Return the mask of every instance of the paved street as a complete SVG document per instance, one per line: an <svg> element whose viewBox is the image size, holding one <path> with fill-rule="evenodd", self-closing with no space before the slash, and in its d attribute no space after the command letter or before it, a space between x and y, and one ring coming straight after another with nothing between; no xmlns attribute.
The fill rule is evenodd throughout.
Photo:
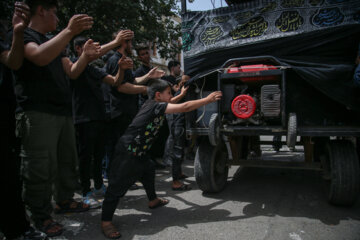
<svg viewBox="0 0 360 240"><path fill-rule="evenodd" d="M330 240L360 240L360 200L351 208L340 208L329 205L326 201L324 184L318 172L291 170L243 168L232 167L229 176L227 188L219 194L205 195L197 188L193 174L192 162L185 162L184 172L192 177L187 181L193 185L193 190L186 192L175 192L170 189L170 174L168 170L157 171L157 179L156 184L158 195L169 199L170 203L165 207L155 210L148 209L146 196L143 189L128 192L119 205L114 218L115 225L119 227L124 239L223 239L280 240L284 239L295 240L325 239ZM56 216L68 229L62 236L54 239L74 239L79 240L104 239L99 227L101 210L92 210L86 213L74 215Z"/></svg>

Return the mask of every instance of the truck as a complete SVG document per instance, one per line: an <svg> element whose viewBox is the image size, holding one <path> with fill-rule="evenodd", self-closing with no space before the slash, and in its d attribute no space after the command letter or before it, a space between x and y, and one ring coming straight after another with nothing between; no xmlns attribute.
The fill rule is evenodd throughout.
<svg viewBox="0 0 360 240"><path fill-rule="evenodd" d="M194 164L194 173L197 184L203 192L220 192L226 185L229 167L236 165L243 167L264 167L301 169L318 171L326 183L329 202L336 205L350 206L355 203L359 194L360 178L358 151L360 132L360 90L353 84L353 76L360 38L360 1L352 0L227 0L228 6L206 11L186 11L186 0L182 0L182 36L185 73L191 76L188 85L187 100L203 98L213 91L218 90L223 92L222 100L186 114L186 131L188 138L196 141L196 152Z"/></svg>

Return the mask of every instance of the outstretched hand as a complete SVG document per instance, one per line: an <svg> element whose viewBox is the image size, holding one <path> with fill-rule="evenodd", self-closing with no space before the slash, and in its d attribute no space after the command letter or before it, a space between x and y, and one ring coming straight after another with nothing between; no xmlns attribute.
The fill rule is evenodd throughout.
<svg viewBox="0 0 360 240"><path fill-rule="evenodd" d="M182 75L181 81L179 83L179 87L185 86L184 85L190 78L190 76L186 75Z"/></svg>
<svg viewBox="0 0 360 240"><path fill-rule="evenodd" d="M118 64L120 69L123 70L129 69L133 69L133 62L131 58L125 57L123 54L122 57L119 59Z"/></svg>
<svg viewBox="0 0 360 240"><path fill-rule="evenodd" d="M222 96L222 92L220 91L215 91L211 93L205 98L210 102L208 103L214 102L220 100Z"/></svg>
<svg viewBox="0 0 360 240"><path fill-rule="evenodd" d="M78 15L74 15L69 21L67 28L71 33L74 36L79 34L85 30L87 30L91 28L93 24L93 18L89 16L86 14L76 14Z"/></svg>
<svg viewBox="0 0 360 240"><path fill-rule="evenodd" d="M96 59L100 56L101 52L101 47L99 43L100 42L95 42L91 39L89 39L84 45L84 49L83 54L85 54L85 55L89 61L92 61Z"/></svg>
<svg viewBox="0 0 360 240"><path fill-rule="evenodd" d="M186 86L182 86L181 90L180 95L185 95L189 87L190 86L184 87Z"/></svg>
<svg viewBox="0 0 360 240"><path fill-rule="evenodd" d="M24 31L24 29L28 26L30 19L30 10L28 6L25 3L21 2L15 2L15 11L12 19L12 23L15 34L16 33Z"/></svg>
<svg viewBox="0 0 360 240"><path fill-rule="evenodd" d="M115 39L115 40L118 44L122 44L124 42L128 40L132 40L134 37L134 32L130 30L121 30L117 35Z"/></svg>
<svg viewBox="0 0 360 240"><path fill-rule="evenodd" d="M178 92L180 90L180 86L178 84L174 84L172 87L172 88L174 92Z"/></svg>
<svg viewBox="0 0 360 240"><path fill-rule="evenodd" d="M153 68L149 71L148 76L148 78L154 79L163 77L165 74L165 72L161 70L158 70L156 66L155 68Z"/></svg>

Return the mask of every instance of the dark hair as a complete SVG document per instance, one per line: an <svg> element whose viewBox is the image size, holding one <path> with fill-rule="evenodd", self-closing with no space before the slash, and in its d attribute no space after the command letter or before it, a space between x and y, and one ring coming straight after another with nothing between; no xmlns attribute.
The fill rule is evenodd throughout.
<svg viewBox="0 0 360 240"><path fill-rule="evenodd" d="M153 79L149 81L147 91L149 99L154 99L155 97L156 92L160 92L160 93L166 90L170 85L167 81L160 79Z"/></svg>
<svg viewBox="0 0 360 240"><path fill-rule="evenodd" d="M56 0L25 0L24 2L29 6L30 10L30 12L31 16L35 15L37 7L40 6L41 6L46 9L50 9L50 8L54 7L58 8L58 1Z"/></svg>
<svg viewBox="0 0 360 240"><path fill-rule="evenodd" d="M139 44L135 49L138 56L139 56L139 52L142 50L150 50L148 45L143 44Z"/></svg>
<svg viewBox="0 0 360 240"><path fill-rule="evenodd" d="M181 64L180 63L180 62L176 60L171 60L170 62L169 60L168 67L169 71L171 71L171 68L176 66Z"/></svg>
<svg viewBox="0 0 360 240"><path fill-rule="evenodd" d="M73 46L75 53L76 51L76 46L80 46L81 47L85 44L88 39L88 38L81 36L76 37L73 41Z"/></svg>

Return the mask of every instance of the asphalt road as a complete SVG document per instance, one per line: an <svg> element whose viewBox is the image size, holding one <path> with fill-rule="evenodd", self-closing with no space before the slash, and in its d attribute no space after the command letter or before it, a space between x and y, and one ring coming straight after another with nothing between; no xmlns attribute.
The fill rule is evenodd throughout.
<svg viewBox="0 0 360 240"><path fill-rule="evenodd" d="M336 207L328 204L326 198L326 187L319 173L310 171L249 168L242 169L237 167L231 167L226 189L222 192L217 194L205 195L197 188L193 174L192 162L185 162L184 169L185 173L192 176L187 182L193 186L193 190L185 192L175 192L170 189L171 176L168 170L157 171L156 188L159 196L168 198L170 202L167 206L156 210L150 210L147 206L147 199L143 189L128 192L119 204L114 221L115 225L119 227L123 239L203 239L280 240L284 239L295 240L341 240L360 240L360 200L351 208ZM55 217L66 226L67 230L62 236L52 239L72 239L76 240L105 239L100 230L100 221L101 211L99 209L80 214L57 216Z"/></svg>

